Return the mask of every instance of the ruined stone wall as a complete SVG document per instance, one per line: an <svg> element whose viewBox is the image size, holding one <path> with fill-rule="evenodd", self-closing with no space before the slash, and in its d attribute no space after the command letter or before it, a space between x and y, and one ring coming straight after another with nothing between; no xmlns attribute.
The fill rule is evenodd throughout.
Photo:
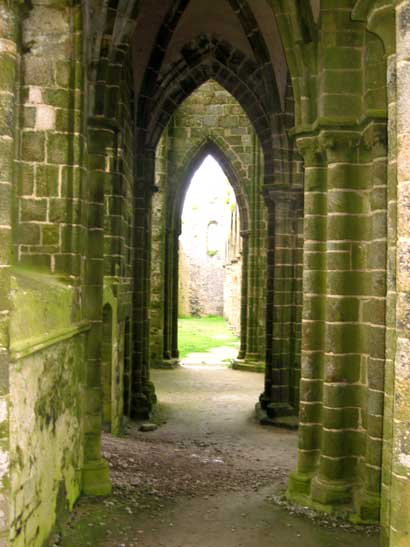
<svg viewBox="0 0 410 547"><path fill-rule="evenodd" d="M179 252L180 256L180 271L183 277L180 283L180 289L187 291L186 297L181 294L179 309L183 307L184 301L187 301L186 310L188 316L196 317L217 316L222 316L224 307L223 285L224 281L223 261L215 257L207 257L203 260L197 259L189 255L181 245Z"/></svg>

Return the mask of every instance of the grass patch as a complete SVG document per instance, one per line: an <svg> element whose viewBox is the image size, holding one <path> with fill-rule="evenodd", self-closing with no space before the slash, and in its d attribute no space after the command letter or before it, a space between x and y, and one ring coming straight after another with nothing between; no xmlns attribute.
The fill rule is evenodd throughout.
<svg viewBox="0 0 410 547"><path fill-rule="evenodd" d="M234 335L223 318L211 316L203 318L180 318L178 323L179 327L178 336L180 357L183 358L192 353L203 353L207 352L213 348L230 346L234 347L238 347L239 338Z"/></svg>

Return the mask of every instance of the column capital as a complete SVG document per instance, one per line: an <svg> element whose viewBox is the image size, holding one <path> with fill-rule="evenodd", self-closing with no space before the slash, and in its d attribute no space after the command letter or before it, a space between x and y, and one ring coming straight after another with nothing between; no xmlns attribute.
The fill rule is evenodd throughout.
<svg viewBox="0 0 410 547"><path fill-rule="evenodd" d="M298 204L302 205L303 201L303 189L297 189L290 187L278 186L272 185L263 189L263 195L265 202L268 206L279 206L277 205L288 207L288 208L297 206Z"/></svg>
<svg viewBox="0 0 410 547"><path fill-rule="evenodd" d="M296 142L297 148L300 154L304 158L305 166L309 167L320 166L324 163L324 157L323 150L319 143L318 135L310 135L308 136L301 136L296 138Z"/></svg>
<svg viewBox="0 0 410 547"><path fill-rule="evenodd" d="M371 150L378 149L382 152L387 153L388 140L387 125L387 121L377 121L379 122L372 121L366 128L363 132L362 137L362 144L366 150Z"/></svg>
<svg viewBox="0 0 410 547"><path fill-rule="evenodd" d="M361 145L363 144L362 132L358 131L338 129L331 129L329 130L322 130L319 135L319 143L325 155L328 162L339 162L354 161Z"/></svg>

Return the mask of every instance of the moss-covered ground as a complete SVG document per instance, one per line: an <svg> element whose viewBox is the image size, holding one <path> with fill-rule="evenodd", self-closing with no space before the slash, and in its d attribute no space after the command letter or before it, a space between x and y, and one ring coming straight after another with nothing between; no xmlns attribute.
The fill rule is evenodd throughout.
<svg viewBox="0 0 410 547"><path fill-rule="evenodd" d="M179 319L179 326L178 337L180 357L184 358L193 353L208 353L217 348L228 347L235 349L239 348L239 338L233 334L226 321L221 317L210 316L210 317L199 318L185 317Z"/></svg>

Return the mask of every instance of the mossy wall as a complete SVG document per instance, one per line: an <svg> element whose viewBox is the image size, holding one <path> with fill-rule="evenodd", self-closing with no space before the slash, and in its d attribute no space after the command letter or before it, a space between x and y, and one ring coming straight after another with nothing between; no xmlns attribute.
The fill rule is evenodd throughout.
<svg viewBox="0 0 410 547"><path fill-rule="evenodd" d="M12 494L11 513L11 540L13 545L24 546L42 546L52 531L59 516L73 506L81 491L81 470L83 459L83 416L85 400L87 324L80 321L78 291L72 286L44 274L15 270L12 276L12 308L10 333L11 351L10 384L10 482Z"/></svg>

